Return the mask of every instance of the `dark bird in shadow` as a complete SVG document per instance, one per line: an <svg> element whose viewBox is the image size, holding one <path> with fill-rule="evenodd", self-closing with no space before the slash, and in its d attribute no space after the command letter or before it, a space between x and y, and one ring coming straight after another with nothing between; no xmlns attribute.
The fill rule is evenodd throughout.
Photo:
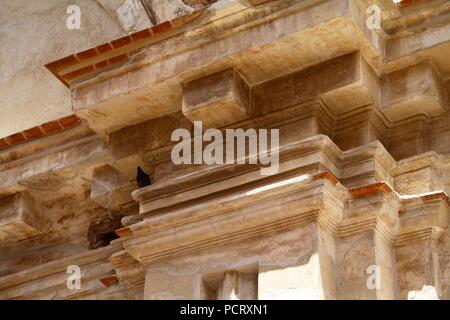
<svg viewBox="0 0 450 320"><path fill-rule="evenodd" d="M151 183L150 176L144 172L140 166L138 166L137 169L137 176L136 178L138 187L141 188L151 185Z"/></svg>

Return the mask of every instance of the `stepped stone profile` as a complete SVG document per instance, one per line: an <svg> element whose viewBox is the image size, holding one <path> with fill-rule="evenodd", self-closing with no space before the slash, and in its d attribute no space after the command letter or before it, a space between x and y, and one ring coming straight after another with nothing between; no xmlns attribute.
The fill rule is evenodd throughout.
<svg viewBox="0 0 450 320"><path fill-rule="evenodd" d="M8 3L2 28L29 40L28 54L4 50L8 63L1 67L0 93L5 93L5 110L0 119L0 299L191 299L198 300L261 299L450 299L450 1L332 0L206 0L78 1L87 19L69 35L52 27L54 35L23 35L20 26L5 17L21 16L58 22L67 12L44 2L33 7L21 6L26 0ZM262 163L176 164L170 156L175 145L171 133L180 128L194 136L197 121L223 135L227 129L278 130L277 171L269 175L261 175ZM82 271L78 289L67 286L67 267L76 265ZM380 26L372 27L366 19L379 12Z"/></svg>

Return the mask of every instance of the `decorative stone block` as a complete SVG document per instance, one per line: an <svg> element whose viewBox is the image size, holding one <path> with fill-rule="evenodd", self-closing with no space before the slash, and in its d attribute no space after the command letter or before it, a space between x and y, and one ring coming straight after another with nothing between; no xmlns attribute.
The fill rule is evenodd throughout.
<svg viewBox="0 0 450 320"><path fill-rule="evenodd" d="M33 236L40 233L42 229L42 218L33 201L29 196L24 193L19 193L2 198L0 198L0 241L5 243L8 242L19 241Z"/></svg>
<svg viewBox="0 0 450 320"><path fill-rule="evenodd" d="M121 205L132 201L131 193L135 188L130 182L127 177L117 170L108 165L106 165L101 167L94 169L92 189L91 190L91 198L105 208L117 208Z"/></svg>
<svg viewBox="0 0 450 320"><path fill-rule="evenodd" d="M205 127L221 127L245 119L250 114L249 105L249 88L247 84L240 74L235 69L228 69L217 73L185 83L183 87L183 102L182 109L185 116L192 121L202 121Z"/></svg>

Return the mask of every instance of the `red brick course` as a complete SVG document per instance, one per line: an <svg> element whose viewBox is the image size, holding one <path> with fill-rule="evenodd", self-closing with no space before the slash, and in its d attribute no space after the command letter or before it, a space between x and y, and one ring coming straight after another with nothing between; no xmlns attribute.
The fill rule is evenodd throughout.
<svg viewBox="0 0 450 320"><path fill-rule="evenodd" d="M4 138L0 138L0 150L1 150L24 143L57 133L69 128L73 127L81 123L81 119L75 115L71 115L66 117L45 123L39 126L22 131Z"/></svg>
<svg viewBox="0 0 450 320"><path fill-rule="evenodd" d="M87 67L85 63L81 68L66 74L63 73L64 69L100 56L104 54L120 48L124 48L136 42L148 39L156 35L162 34L172 29L177 28L197 18L205 11L206 7L205 8L195 11L187 15L179 17L171 21L166 21L152 27L98 46L69 56L47 64L46 67L51 72L62 82L68 87L72 81L73 81L108 67L112 64L124 63L129 58L128 53L121 53L114 57L109 57L100 62L96 61ZM142 46L145 44L139 44L133 50Z"/></svg>

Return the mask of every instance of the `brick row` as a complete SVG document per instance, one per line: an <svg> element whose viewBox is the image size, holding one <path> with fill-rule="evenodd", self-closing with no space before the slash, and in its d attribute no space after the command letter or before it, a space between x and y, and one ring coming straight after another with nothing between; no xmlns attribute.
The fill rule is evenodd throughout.
<svg viewBox="0 0 450 320"><path fill-rule="evenodd" d="M75 115L72 115L65 117L42 124L36 127L31 128L0 139L0 150L4 149L37 139L59 132L77 125L81 123L81 119Z"/></svg>
<svg viewBox="0 0 450 320"><path fill-rule="evenodd" d="M62 71L69 67L73 67L80 63L96 58L106 53L110 53L116 49L127 47L135 49L143 47L147 43L137 44L135 42L141 42L149 39L153 37L167 32L175 28L178 28L195 19L201 15L205 11L206 7L183 16L178 17L170 21L166 21L146 29L140 31L84 51L71 55L50 63L46 65L46 68L68 87L72 81L86 76L115 65L121 64L127 61L129 57L128 53L121 53L108 59L85 66L63 75Z"/></svg>

